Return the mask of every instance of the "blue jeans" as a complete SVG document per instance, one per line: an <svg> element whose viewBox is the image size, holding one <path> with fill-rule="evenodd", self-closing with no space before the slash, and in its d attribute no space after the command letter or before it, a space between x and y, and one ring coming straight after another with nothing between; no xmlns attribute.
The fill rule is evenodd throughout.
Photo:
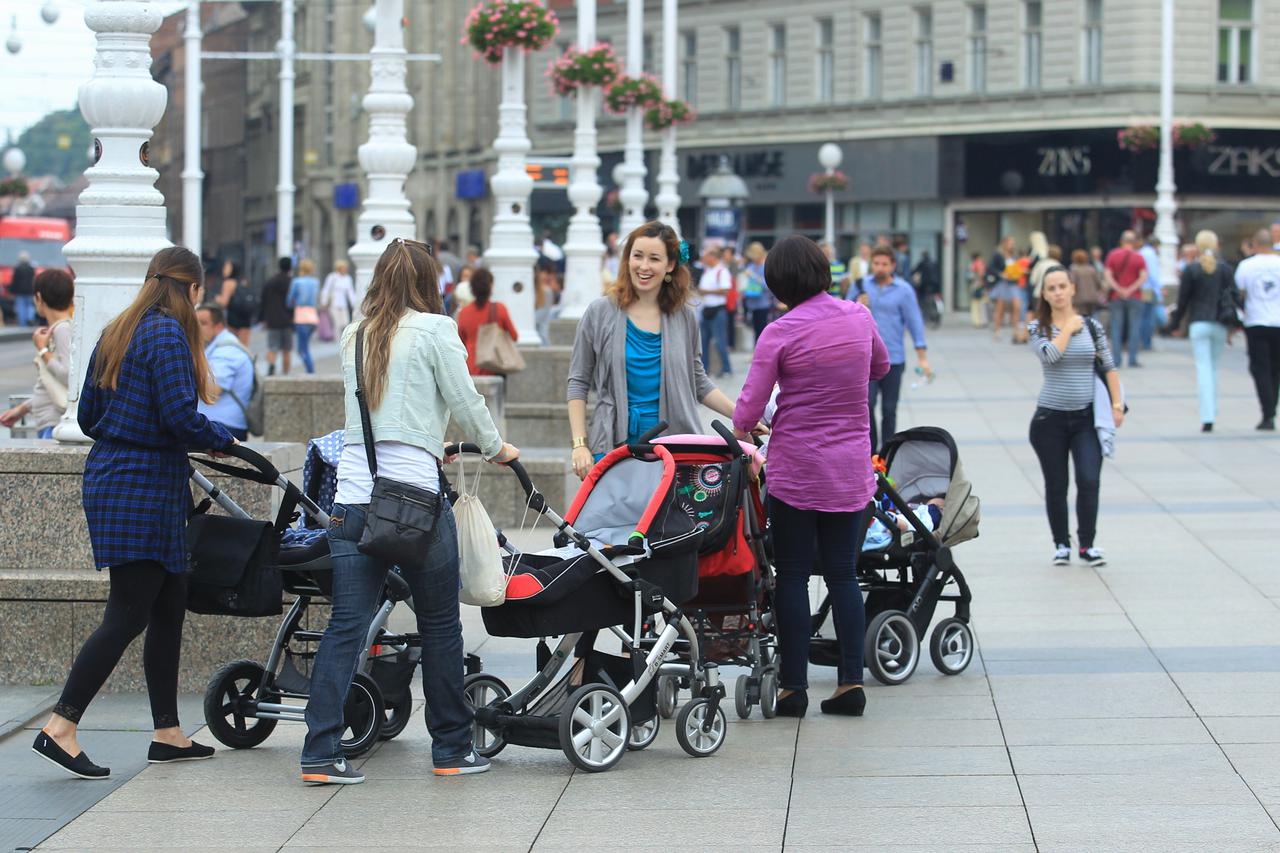
<svg viewBox="0 0 1280 853"><path fill-rule="evenodd" d="M333 571L333 604L331 616L315 658L306 715L308 730L300 761L304 768L323 766L342 758L340 742L344 728L343 708L350 684L366 651L363 644L390 565L360 553L356 546L364 527L366 506L335 504L328 533ZM426 564L421 570L402 572L411 587L418 630L422 636L422 675L424 692L431 709L432 756L436 764L443 764L471 754L473 712L463 696L464 662L459 610L459 558L454 514L446 505L438 520Z"/></svg>
<svg viewBox="0 0 1280 853"><path fill-rule="evenodd" d="M1227 329L1222 324L1211 321L1197 321L1190 323L1189 334L1195 361L1201 423L1213 423L1216 419L1216 369L1227 340Z"/></svg>
<svg viewBox="0 0 1280 853"><path fill-rule="evenodd" d="M37 438L44 440L51 440L53 437L53 433L54 427L46 427L38 430Z"/></svg>
<svg viewBox="0 0 1280 853"><path fill-rule="evenodd" d="M1155 302L1144 302L1140 324L1140 332L1141 350L1147 351L1152 349L1157 321L1157 306Z"/></svg>
<svg viewBox="0 0 1280 853"><path fill-rule="evenodd" d="M890 364L888 373L879 380L871 380L868 385L868 405L870 420L870 431L872 451L878 452L881 440L886 440L896 434L896 412L899 400L902 380L906 364ZM881 429L877 432L875 411L878 399L881 399Z"/></svg>
<svg viewBox="0 0 1280 853"><path fill-rule="evenodd" d="M14 298L14 306L17 325L22 326L31 326L35 324L36 320L36 311L34 301L34 297L30 295L16 295Z"/></svg>
<svg viewBox="0 0 1280 853"><path fill-rule="evenodd" d="M703 367L707 374L711 375L710 358L710 349L713 340L721 362L721 375L728 375L732 373L727 340L729 314L724 306L703 307L701 319L701 338Z"/></svg>
<svg viewBox="0 0 1280 853"><path fill-rule="evenodd" d="M1138 365L1138 356L1141 340L1141 326L1144 304L1140 299L1121 299L1111 301L1111 345L1116 366L1120 366L1122 360L1120 355L1122 342L1127 344L1129 366ZM1126 327L1128 332L1126 337Z"/></svg>
<svg viewBox="0 0 1280 853"><path fill-rule="evenodd" d="M856 562L866 528L866 512L825 512L795 508L771 495L768 510L775 551L776 580L775 603L780 650L780 685L785 690L806 690L809 647L812 630L808 583L817 557L821 558L822 574L831 597L832 611L841 658L838 676L840 685L863 683L864 653L866 622L864 603L856 574Z"/></svg>
<svg viewBox="0 0 1280 853"><path fill-rule="evenodd" d="M306 372L310 374L315 372L314 363L309 348L310 339L316 328L315 324L296 324L294 328L296 337L296 348L304 364Z"/></svg>

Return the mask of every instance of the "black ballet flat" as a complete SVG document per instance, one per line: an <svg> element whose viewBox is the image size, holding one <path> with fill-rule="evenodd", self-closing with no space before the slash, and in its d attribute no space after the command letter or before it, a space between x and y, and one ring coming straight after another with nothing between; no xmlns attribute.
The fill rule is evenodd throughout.
<svg viewBox="0 0 1280 853"><path fill-rule="evenodd" d="M216 751L212 748L193 741L188 747L177 747L167 744L154 741L150 744L148 755L148 762L154 764L210 759Z"/></svg>
<svg viewBox="0 0 1280 853"><path fill-rule="evenodd" d="M54 741L52 737L42 730L38 733L32 748L35 753L69 773L79 778L90 780L106 779L110 777L110 769L96 765L89 759L84 751L72 757Z"/></svg>
<svg viewBox="0 0 1280 853"><path fill-rule="evenodd" d="M777 700L776 711L777 716L802 718L806 715L808 706L807 692L802 690L793 692L784 697Z"/></svg>
<svg viewBox="0 0 1280 853"><path fill-rule="evenodd" d="M854 716L859 717L863 715L866 703L865 691L859 686L831 698L822 701L820 706L823 714Z"/></svg>

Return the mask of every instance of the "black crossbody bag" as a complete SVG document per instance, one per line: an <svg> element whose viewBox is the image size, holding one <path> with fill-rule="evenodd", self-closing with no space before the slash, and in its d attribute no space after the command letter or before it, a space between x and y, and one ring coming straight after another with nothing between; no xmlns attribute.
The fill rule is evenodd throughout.
<svg viewBox="0 0 1280 853"><path fill-rule="evenodd" d="M370 416L363 389L363 347L364 325L363 321L356 334L355 368L356 386L355 395L359 406L364 443L369 469L374 483L363 532L357 546L358 550L368 556L408 569L423 567L434 528L442 510L442 499L438 493L378 475L375 447Z"/></svg>

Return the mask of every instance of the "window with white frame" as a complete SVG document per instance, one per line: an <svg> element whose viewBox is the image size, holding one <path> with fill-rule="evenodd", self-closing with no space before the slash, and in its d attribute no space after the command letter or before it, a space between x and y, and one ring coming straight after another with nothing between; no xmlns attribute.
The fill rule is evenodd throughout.
<svg viewBox="0 0 1280 853"><path fill-rule="evenodd" d="M1040 89L1042 77L1043 35L1042 31L1043 3L1039 0L1026 0L1023 5L1024 9L1023 54L1023 83L1026 88Z"/></svg>
<svg viewBox="0 0 1280 853"><path fill-rule="evenodd" d="M683 35L683 86L684 100L690 104L696 106L697 100L697 33L693 31L685 31Z"/></svg>
<svg viewBox="0 0 1280 853"><path fill-rule="evenodd" d="M985 4L975 4L969 7L969 30L967 50L968 84L972 92L985 92L987 87L987 10Z"/></svg>
<svg viewBox="0 0 1280 853"><path fill-rule="evenodd" d="M771 103L775 106L785 105L786 99L786 27L782 23L770 26L770 49L769 58Z"/></svg>
<svg viewBox="0 0 1280 853"><path fill-rule="evenodd" d="M864 16L864 41L865 71L864 78L865 96L869 99L879 99L882 94L882 16L878 13L869 13Z"/></svg>
<svg viewBox="0 0 1280 853"><path fill-rule="evenodd" d="M834 101L834 82L835 68L834 45L834 23L831 18L818 19L817 26L817 94L819 102L828 103Z"/></svg>
<svg viewBox="0 0 1280 853"><path fill-rule="evenodd" d="M1232 84L1248 84L1254 82L1254 43L1253 0L1219 0L1218 55L1218 82Z"/></svg>
<svg viewBox="0 0 1280 853"><path fill-rule="evenodd" d="M1102 0L1085 0L1084 26L1082 36L1082 76L1084 84L1097 85L1102 84Z"/></svg>
<svg viewBox="0 0 1280 853"><path fill-rule="evenodd" d="M915 10L915 91L918 96L928 96L932 94L933 84L933 17L931 8L923 7Z"/></svg>
<svg viewBox="0 0 1280 853"><path fill-rule="evenodd" d="M726 107L730 110L741 109L741 35L739 26L725 27L725 36L726 48L725 52L726 72Z"/></svg>

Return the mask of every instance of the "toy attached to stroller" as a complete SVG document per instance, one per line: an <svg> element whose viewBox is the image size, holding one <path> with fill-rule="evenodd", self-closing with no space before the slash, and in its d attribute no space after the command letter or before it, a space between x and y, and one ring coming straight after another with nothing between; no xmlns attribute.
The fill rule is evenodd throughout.
<svg viewBox="0 0 1280 853"><path fill-rule="evenodd" d="M955 614L935 625L929 641L931 659L938 671L948 676L962 672L972 660L975 645L969 624L971 592L951 553L954 546L977 537L981 505L964 473L953 437L940 427L920 427L899 432L884 444L885 472L877 472L876 516L892 540L883 548L864 549L858 560L859 581L867 601L866 664L875 678L888 686L903 683L913 674L920 657L920 639L928 629L939 601L954 602ZM814 618L809 660L816 665L839 666L838 640L822 636L821 629L831 613L830 596L825 598ZM910 506L943 497L940 517L934 530ZM899 518L905 518L909 529L900 531ZM885 511L886 504L899 514L895 518Z"/></svg>
<svg viewBox="0 0 1280 853"><path fill-rule="evenodd" d="M628 749L644 749L656 739L659 725L654 693L658 675L680 675L692 685L694 696L677 717L677 740L690 756L712 755L723 743L727 727L721 700L726 695L715 664L701 662L698 635L681 605L698 593L698 548L704 534L676 499L677 466L671 451L659 444L640 444L615 448L594 466L562 520L523 477L528 507L552 521L558 530L552 550L515 555L505 604L482 610L485 627L492 636L537 638L537 674L514 694L496 677L485 674L489 702L476 702L476 751L489 758L509 744L560 749L580 769L596 772L612 768ZM623 642L623 657L592 651L584 662L581 685L571 685L574 667L558 678L582 633L607 628ZM684 661L671 654L679 638L688 650ZM653 617L662 624L646 635L644 624ZM544 638L562 637L552 650ZM476 452L474 446L462 445L461 452Z"/></svg>

